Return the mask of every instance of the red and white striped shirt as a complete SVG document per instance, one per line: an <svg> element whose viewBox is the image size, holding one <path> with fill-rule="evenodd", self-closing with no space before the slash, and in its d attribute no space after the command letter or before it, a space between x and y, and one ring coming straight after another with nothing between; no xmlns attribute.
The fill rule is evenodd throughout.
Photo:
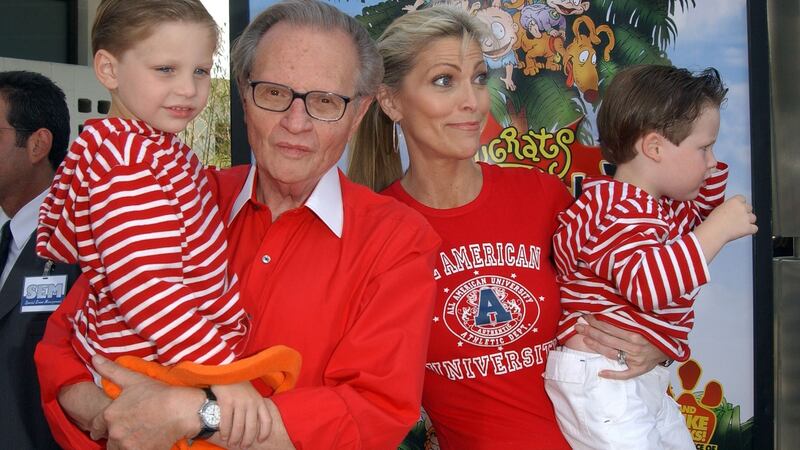
<svg viewBox="0 0 800 450"><path fill-rule="evenodd" d="M41 208L36 251L44 258L78 264L89 279L91 295L73 317L73 347L87 365L95 352L112 359L122 355L132 355L166 364L188 361L209 364L230 363L243 348L248 326L248 319L238 300L238 283L235 277L229 278L224 225L198 158L176 135L155 130L143 122L112 118L88 121L57 172L49 194Z"/></svg>
<svg viewBox="0 0 800 450"><path fill-rule="evenodd" d="M597 178L584 183L584 191L580 198L559 217L560 226L553 238L553 255L558 270L563 312L557 336L561 344L575 334L575 326L580 315L589 314L618 327L639 333L672 358L681 361L689 358L688 335L694 323L693 303L699 287L709 281L708 268L699 243L691 230L702 222L713 209L724 201L724 192L728 173L726 164L719 163L716 172L709 178L694 201L678 202L664 197L659 201L635 186L607 178Z"/></svg>

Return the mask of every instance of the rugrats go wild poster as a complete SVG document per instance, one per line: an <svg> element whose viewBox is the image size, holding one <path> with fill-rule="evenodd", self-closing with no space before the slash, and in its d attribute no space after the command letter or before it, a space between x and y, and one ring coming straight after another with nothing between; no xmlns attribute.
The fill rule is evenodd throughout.
<svg viewBox="0 0 800 450"><path fill-rule="evenodd" d="M393 19L408 12L434 4L447 3L466 10L484 22L494 37L483 43L484 57L489 68L490 114L474 159L501 165L541 170L556 175L577 195L584 177L612 173L614 167L603 161L598 145L595 118L609 83L622 68L638 64L674 65L696 71L709 67L718 68L729 91L727 101L722 105L720 134L713 152L730 166L727 196L738 194L751 198L750 162L756 153L770 149L750 149L747 23L747 0L324 0L358 19L376 39ZM715 450L751 449L754 409L753 366L753 310L752 241L747 237L727 245L711 264L711 282L702 288L695 303L696 323L690 338L692 358L684 364L673 364L670 393L679 405L698 449ZM424 414L399 448L406 449L438 449L434 429ZM249 14L252 18L275 1L271 0L249 0ZM536 193L519 192L520 203Z"/></svg>

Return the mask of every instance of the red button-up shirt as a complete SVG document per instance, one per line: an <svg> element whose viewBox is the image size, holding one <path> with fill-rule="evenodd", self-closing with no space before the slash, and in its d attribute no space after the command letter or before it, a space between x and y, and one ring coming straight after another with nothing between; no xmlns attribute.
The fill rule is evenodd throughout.
<svg viewBox="0 0 800 450"><path fill-rule="evenodd" d="M300 351L304 362L296 388L273 397L288 433L296 448L390 448L397 445L418 417L435 288L431 275L439 238L421 216L392 199L382 197L349 181L335 169L328 171L303 207L287 211L274 220L267 206L259 203L253 194L256 184L254 168L240 167L209 174L218 191L220 208L230 220L229 241L231 267L241 276L242 304L252 319L252 333L245 353L252 353L272 345L285 344ZM67 420L55 399L61 386L89 379L73 366L74 355L63 346L63 315L52 320L37 354L45 411L59 443L86 447L87 438Z"/></svg>

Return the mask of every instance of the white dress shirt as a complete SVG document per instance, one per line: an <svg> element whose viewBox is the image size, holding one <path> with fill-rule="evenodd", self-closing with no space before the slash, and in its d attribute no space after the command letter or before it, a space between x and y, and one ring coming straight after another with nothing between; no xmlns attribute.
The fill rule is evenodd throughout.
<svg viewBox="0 0 800 450"><path fill-rule="evenodd" d="M0 289L4 287L5 282L21 252L24 248L38 224L38 219L39 209L49 191L49 187L21 208L14 217L10 219L11 223L10 227L13 238L9 246L9 252L7 261L0 278Z"/></svg>

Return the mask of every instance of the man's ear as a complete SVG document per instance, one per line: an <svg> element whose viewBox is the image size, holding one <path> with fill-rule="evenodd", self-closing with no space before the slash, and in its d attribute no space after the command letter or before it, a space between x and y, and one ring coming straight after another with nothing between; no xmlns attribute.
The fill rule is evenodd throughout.
<svg viewBox="0 0 800 450"><path fill-rule="evenodd" d="M250 102L252 98L252 93L249 91L252 89L249 84L241 83L241 85L237 79L236 87L239 99L241 103L242 110L244 110L246 104ZM242 84L245 86L243 89ZM250 94L250 97L247 95Z"/></svg>
<svg viewBox="0 0 800 450"><path fill-rule="evenodd" d="M349 131L349 135L352 139L352 137L358 128L362 120L369 109L370 106L374 100L374 98L370 96L358 98L357 107L355 119L352 123L351 127Z"/></svg>
<svg viewBox="0 0 800 450"><path fill-rule="evenodd" d="M656 162L660 162L663 156L664 145L664 137L656 132L648 132L637 141L637 151L645 157L650 159Z"/></svg>
<svg viewBox="0 0 800 450"><path fill-rule="evenodd" d="M246 101L244 97L240 95L240 97L242 112L243 121L246 127L247 124L248 110L248 108L252 106L252 102L250 102Z"/></svg>
<svg viewBox="0 0 800 450"><path fill-rule="evenodd" d="M385 85L381 84L378 90L376 97L382 110L393 122L401 121L403 118L402 108L391 89Z"/></svg>
<svg viewBox="0 0 800 450"><path fill-rule="evenodd" d="M97 78L104 87L109 90L115 90L118 86L117 70L118 62L117 58L109 52L101 48L94 56L93 65L95 73Z"/></svg>
<svg viewBox="0 0 800 450"><path fill-rule="evenodd" d="M40 128L32 133L28 138L25 147L28 155L29 161L32 165L36 165L43 160L47 160L52 145L53 137L51 131L45 128Z"/></svg>

